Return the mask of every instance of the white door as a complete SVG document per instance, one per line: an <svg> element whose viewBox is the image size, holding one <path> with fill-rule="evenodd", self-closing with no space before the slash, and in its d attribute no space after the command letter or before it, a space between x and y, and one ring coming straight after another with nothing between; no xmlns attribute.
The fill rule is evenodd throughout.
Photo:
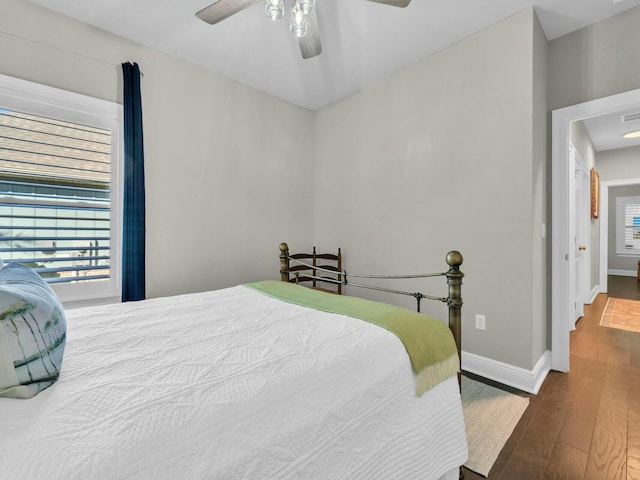
<svg viewBox="0 0 640 480"><path fill-rule="evenodd" d="M590 175L584 163L572 144L570 156L572 160L574 176L573 181L573 231L574 235L573 250L573 272L571 284L571 297L574 303L574 313L572 321L569 326L571 330L575 329L575 322L584 315L584 305L588 300L590 272L590 254L588 250L590 235Z"/></svg>

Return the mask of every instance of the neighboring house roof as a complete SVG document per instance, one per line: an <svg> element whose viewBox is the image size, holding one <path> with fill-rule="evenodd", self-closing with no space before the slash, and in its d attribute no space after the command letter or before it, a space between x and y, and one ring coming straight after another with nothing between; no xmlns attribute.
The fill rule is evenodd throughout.
<svg viewBox="0 0 640 480"><path fill-rule="evenodd" d="M47 178L50 184L52 179L81 180L83 184L88 181L108 184L110 180L110 160L111 140L109 131L32 115L0 109L0 176Z"/></svg>

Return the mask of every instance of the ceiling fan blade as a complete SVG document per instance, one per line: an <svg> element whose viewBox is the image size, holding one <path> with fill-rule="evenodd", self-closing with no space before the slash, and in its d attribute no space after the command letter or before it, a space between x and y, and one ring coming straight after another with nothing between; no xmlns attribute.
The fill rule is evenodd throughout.
<svg viewBox="0 0 640 480"><path fill-rule="evenodd" d="M322 48L320 38L317 18L315 8L308 18L308 29L307 34L303 37L298 39L301 52L303 59L308 59L320 55L322 52Z"/></svg>
<svg viewBox="0 0 640 480"><path fill-rule="evenodd" d="M218 1L204 8L196 13L197 17L205 22L213 25L220 22L260 1L261 0L218 0Z"/></svg>
<svg viewBox="0 0 640 480"><path fill-rule="evenodd" d="M392 6L404 8L404 7L408 6L411 1L412 0L368 0L372 2L384 4Z"/></svg>

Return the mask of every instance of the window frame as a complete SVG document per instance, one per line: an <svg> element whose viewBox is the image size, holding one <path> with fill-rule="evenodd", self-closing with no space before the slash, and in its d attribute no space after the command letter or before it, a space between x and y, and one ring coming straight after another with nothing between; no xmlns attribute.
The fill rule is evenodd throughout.
<svg viewBox="0 0 640 480"><path fill-rule="evenodd" d="M123 108L120 104L0 74L0 108L101 128L111 130L111 190L110 207L111 211L110 234L110 278L105 282L101 281L67 284L50 284L51 288L56 292L65 307L72 307L96 304L121 302L122 201L123 170L122 165L124 157L123 135L124 127Z"/></svg>
<svg viewBox="0 0 640 480"><path fill-rule="evenodd" d="M640 257L640 250L632 251L626 248L625 233L626 227L625 223L626 205L640 205L640 196L620 196L616 198L616 255L623 257Z"/></svg>

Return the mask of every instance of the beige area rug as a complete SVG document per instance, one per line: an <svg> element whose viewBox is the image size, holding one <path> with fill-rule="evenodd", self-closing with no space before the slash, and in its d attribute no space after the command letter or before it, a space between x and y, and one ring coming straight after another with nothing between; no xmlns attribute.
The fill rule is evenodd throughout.
<svg viewBox="0 0 640 480"><path fill-rule="evenodd" d="M464 467L486 477L503 447L529 404L529 399L499 389L462 376L462 401L469 451L469 458Z"/></svg>
<svg viewBox="0 0 640 480"><path fill-rule="evenodd" d="M636 332L640 332L640 301L615 298L609 298L603 312L600 324L602 326Z"/></svg>

